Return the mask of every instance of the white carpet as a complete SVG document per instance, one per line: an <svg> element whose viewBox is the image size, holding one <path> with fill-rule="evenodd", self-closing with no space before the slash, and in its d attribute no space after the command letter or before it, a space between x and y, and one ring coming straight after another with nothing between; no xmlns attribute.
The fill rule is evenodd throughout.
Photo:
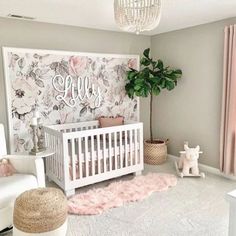
<svg viewBox="0 0 236 236"><path fill-rule="evenodd" d="M206 179L199 179L193 178L183 179L179 179L177 185L166 192L159 192L155 193L150 197L141 202L128 204L124 207L109 210L102 215L94 216L69 216L69 224L67 236L158 236L209 236L222 236L227 235L228 225L228 204L225 199L225 194L230 191L236 188L236 182L232 181L213 175L207 174ZM160 166L145 166L145 172L160 172L175 173L173 162L169 162ZM85 191L90 188L106 185L109 181L97 184L89 187L83 188L79 191ZM130 176L122 178L130 178Z"/></svg>

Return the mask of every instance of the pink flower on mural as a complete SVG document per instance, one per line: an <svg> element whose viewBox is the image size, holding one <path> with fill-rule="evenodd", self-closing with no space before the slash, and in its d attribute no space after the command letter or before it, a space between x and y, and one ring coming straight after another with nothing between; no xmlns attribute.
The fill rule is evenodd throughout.
<svg viewBox="0 0 236 236"><path fill-rule="evenodd" d="M87 58L85 57L73 56L69 58L69 72L71 75L75 75L77 76L81 75L84 71L87 65Z"/></svg>
<svg viewBox="0 0 236 236"><path fill-rule="evenodd" d="M129 59L128 64L129 69L130 68L137 69L137 60L135 59Z"/></svg>

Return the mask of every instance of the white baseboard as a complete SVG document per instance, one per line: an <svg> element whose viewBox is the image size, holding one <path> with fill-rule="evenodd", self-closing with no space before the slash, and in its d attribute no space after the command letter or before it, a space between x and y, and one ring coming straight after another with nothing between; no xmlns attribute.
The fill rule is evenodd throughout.
<svg viewBox="0 0 236 236"><path fill-rule="evenodd" d="M216 175L232 180L235 180L236 182L236 176L228 175L226 175L219 170L219 169L206 165L199 163L199 167L201 171L210 173ZM179 158L179 157L169 154L168 153L168 158L173 161L177 161Z"/></svg>

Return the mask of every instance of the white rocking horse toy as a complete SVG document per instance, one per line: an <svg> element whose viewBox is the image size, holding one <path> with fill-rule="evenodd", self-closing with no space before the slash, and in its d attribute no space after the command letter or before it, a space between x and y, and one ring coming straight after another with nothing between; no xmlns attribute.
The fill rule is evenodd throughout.
<svg viewBox="0 0 236 236"><path fill-rule="evenodd" d="M187 177L200 177L205 178L205 173L201 172L200 174L198 164L199 154L202 154L202 151L200 151L200 147L198 146L195 147L197 148L189 148L187 142L185 142L184 147L184 151L180 151L180 158L178 162L176 160L175 165L177 172L178 176L182 177L180 178Z"/></svg>

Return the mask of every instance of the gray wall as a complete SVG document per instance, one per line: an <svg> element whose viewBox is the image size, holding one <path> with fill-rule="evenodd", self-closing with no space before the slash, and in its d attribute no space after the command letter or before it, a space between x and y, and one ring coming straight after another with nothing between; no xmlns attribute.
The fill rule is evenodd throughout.
<svg viewBox="0 0 236 236"><path fill-rule="evenodd" d="M150 47L150 36L137 36L134 34L121 33L97 30L93 30L82 28L34 22L0 18L0 47L4 46L13 47L22 47L29 48L65 50L73 51L86 52L108 53L131 54L141 54L145 48ZM5 96L4 79L2 56L0 56L0 123L3 123L7 128L7 117ZM142 108L147 101L143 99ZM141 119L143 120L146 118L141 115Z"/></svg>
<svg viewBox="0 0 236 236"><path fill-rule="evenodd" d="M187 139L192 147L199 144L204 152L201 162L215 167L219 167L219 138L222 82L223 46L223 30L225 25L236 23L236 18L162 34L153 37L130 34L87 29L75 27L0 18L0 46L63 50L93 52L110 53L137 54L141 54L144 49L151 46L153 57L162 59L166 64L183 70L183 77L176 89L170 92L164 92L154 100L154 133L156 137L170 138L169 153L174 155L178 155L179 150L182 150L183 142ZM5 95L2 61L2 57L0 57L0 122L7 125L7 119ZM149 122L148 103L149 99L141 99L141 119L144 123L144 136L148 138L149 132L148 128Z"/></svg>
<svg viewBox="0 0 236 236"><path fill-rule="evenodd" d="M169 153L175 155L179 155L178 152L183 149L183 143L186 139L193 146L199 144L204 152L200 161L205 164L215 167L219 167L219 142L222 84L224 26L231 24L236 23L236 18L213 23L162 34L155 36L151 38L151 47L153 57L162 59L166 65L182 69L183 73L183 77L176 89L170 92L164 92L159 96L155 98L154 105L154 116L155 124L154 133L156 137L161 137L170 138Z"/></svg>

